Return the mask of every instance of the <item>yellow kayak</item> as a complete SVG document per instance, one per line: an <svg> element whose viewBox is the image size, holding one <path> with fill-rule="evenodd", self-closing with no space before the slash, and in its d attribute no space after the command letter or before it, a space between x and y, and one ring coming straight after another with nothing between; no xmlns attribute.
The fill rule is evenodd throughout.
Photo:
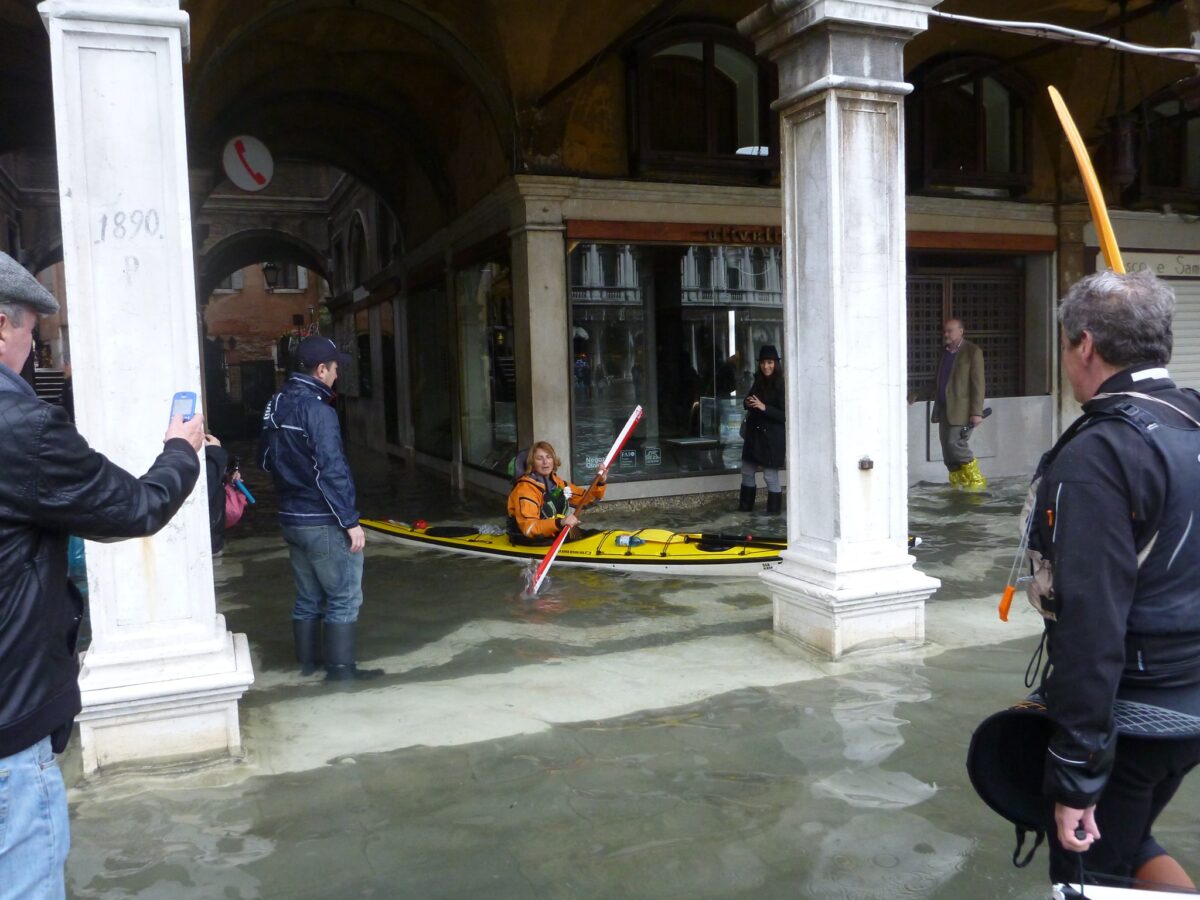
<svg viewBox="0 0 1200 900"><path fill-rule="evenodd" d="M781 538L674 532L664 529L647 528L638 530L611 530L595 532L563 545L555 561L556 565L575 565L644 574L695 574L724 577L756 575L777 565L786 546ZM548 546L513 545L506 534L487 534L468 526L425 526L420 521L414 525L392 520L362 519L360 523L371 540L389 540L475 556L492 556L521 562L538 561L546 554Z"/></svg>

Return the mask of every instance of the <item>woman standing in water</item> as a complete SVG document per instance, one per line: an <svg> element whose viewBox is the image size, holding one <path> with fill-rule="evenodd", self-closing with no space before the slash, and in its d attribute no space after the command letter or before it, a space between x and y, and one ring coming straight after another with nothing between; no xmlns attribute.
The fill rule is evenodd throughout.
<svg viewBox="0 0 1200 900"><path fill-rule="evenodd" d="M750 391L744 401L744 406L747 410L744 426L744 440L741 465L742 480L739 503L739 511L753 511L756 494L755 472L762 471L767 490L767 514L778 514L783 506L779 472L786 465L785 398L783 373L778 353L773 345L762 345L758 358L758 371Z"/></svg>

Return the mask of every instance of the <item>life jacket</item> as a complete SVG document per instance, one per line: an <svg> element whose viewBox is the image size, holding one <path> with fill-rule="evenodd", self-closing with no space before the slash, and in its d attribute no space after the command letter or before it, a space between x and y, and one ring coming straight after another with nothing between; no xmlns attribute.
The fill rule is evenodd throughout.
<svg viewBox="0 0 1200 900"><path fill-rule="evenodd" d="M545 535L533 536L524 534L515 514L517 509L521 509L523 515L529 516L530 505L536 507L538 518L544 520L564 517L568 513L570 497L568 484L555 474L551 476L553 487L548 490L541 480L528 473L516 479L510 499L507 521L507 533L515 540L526 542L532 539L551 539L553 535Z"/></svg>

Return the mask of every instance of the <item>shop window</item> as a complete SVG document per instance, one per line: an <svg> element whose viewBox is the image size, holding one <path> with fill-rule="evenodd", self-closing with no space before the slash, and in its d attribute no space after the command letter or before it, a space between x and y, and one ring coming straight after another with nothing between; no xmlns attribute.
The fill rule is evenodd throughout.
<svg viewBox="0 0 1200 900"><path fill-rule="evenodd" d="M453 443L451 415L452 403L449 356L446 350L450 343L445 291L440 286L411 294L407 306L409 376L414 446L416 450L437 458L449 460Z"/></svg>
<svg viewBox="0 0 1200 900"><path fill-rule="evenodd" d="M985 358L985 394L989 399L1024 395L1022 347L1023 276L1019 271L1007 270L938 271L917 269L909 274L907 281L908 383L910 392L919 392L935 380L943 349L942 328L946 319L958 317L963 323L967 339L980 347Z"/></svg>
<svg viewBox="0 0 1200 900"><path fill-rule="evenodd" d="M713 25L676 27L658 33L638 45L629 60L628 74L631 88L631 139L632 167L637 174L689 174L706 173L746 180L767 180L778 167L769 101L776 93L772 68L755 57L753 47L733 30Z"/></svg>
<svg viewBox="0 0 1200 900"><path fill-rule="evenodd" d="M569 257L573 401L572 471L577 481L592 474L634 406L641 403L646 415L612 472L615 478L656 478L688 474L720 474L740 466L742 402L754 375L758 348L765 344L783 347L783 314L780 249L774 246L656 245L579 243Z"/></svg>
<svg viewBox="0 0 1200 900"><path fill-rule="evenodd" d="M918 70L911 76L916 90L907 99L907 119L909 184L924 190L951 189L961 192L1002 195L1018 194L1030 188L1029 143L1032 118L1028 87L1010 69L999 69L993 59L972 56L940 61Z"/></svg>
<svg viewBox="0 0 1200 900"><path fill-rule="evenodd" d="M517 451L516 369L513 336L513 303L511 269L507 254L502 257L469 265L455 273L460 327L463 461L469 465L504 473Z"/></svg>

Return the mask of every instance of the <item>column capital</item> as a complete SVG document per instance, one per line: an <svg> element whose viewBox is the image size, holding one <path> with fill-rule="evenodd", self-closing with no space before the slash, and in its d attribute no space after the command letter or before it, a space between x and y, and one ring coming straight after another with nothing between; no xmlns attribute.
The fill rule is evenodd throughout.
<svg viewBox="0 0 1200 900"><path fill-rule="evenodd" d="M37 5L44 24L48 29L51 18L139 26L175 28L179 30L183 53L186 60L190 41L190 16L180 8L179 0L45 0Z"/></svg>
<svg viewBox="0 0 1200 900"><path fill-rule="evenodd" d="M910 37L927 29L928 11L942 0L769 0L769 2L741 20L738 27L743 34L755 41L759 53L770 56L778 48L802 32L819 25L839 24L863 26L906 33Z"/></svg>
<svg viewBox="0 0 1200 900"><path fill-rule="evenodd" d="M942 0L772 0L740 21L738 30L754 41L758 53L774 61L779 69L780 105L788 105L820 91L839 88L900 94L910 91L903 79L903 47L911 38L927 28L929 11Z"/></svg>

